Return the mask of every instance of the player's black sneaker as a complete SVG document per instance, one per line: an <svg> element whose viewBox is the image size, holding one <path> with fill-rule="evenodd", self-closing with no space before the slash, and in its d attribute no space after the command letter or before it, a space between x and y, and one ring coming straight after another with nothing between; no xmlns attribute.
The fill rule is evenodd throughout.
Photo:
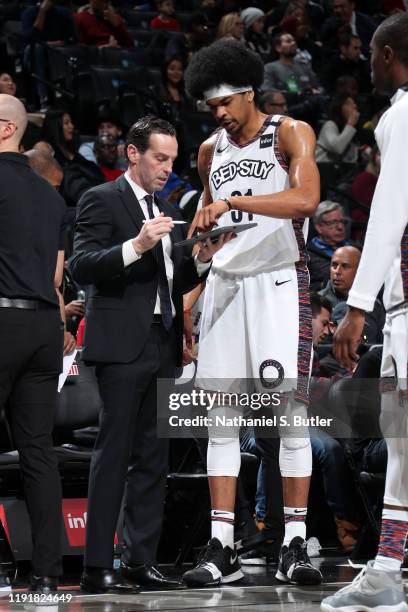
<svg viewBox="0 0 408 612"><path fill-rule="evenodd" d="M244 576L242 572L236 551L227 546L223 548L221 542L216 538L212 538L198 560L196 567L184 573L183 580L187 586L192 587L216 586L216 585L234 582L239 580Z"/></svg>
<svg viewBox="0 0 408 612"><path fill-rule="evenodd" d="M313 566L307 553L307 543L300 537L294 537L288 546L282 546L277 573L274 577L283 582L289 582L293 584L304 585L315 585L320 584L322 580L322 576L319 570Z"/></svg>

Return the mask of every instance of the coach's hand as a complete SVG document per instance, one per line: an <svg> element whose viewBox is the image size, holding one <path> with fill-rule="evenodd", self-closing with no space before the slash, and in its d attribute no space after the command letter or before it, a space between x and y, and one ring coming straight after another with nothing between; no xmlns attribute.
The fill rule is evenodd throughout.
<svg viewBox="0 0 408 612"><path fill-rule="evenodd" d="M213 226L217 224L217 220L225 213L229 211L228 206L224 200L219 200L204 207L197 212L190 227L189 233L189 237L191 237L197 229L200 232L210 230Z"/></svg>
<svg viewBox="0 0 408 612"><path fill-rule="evenodd" d="M74 350L76 346L76 342L75 338L70 332L64 331L64 345L63 354L64 356L70 354Z"/></svg>
<svg viewBox="0 0 408 612"><path fill-rule="evenodd" d="M151 249L165 236L174 228L173 218L164 216L162 212L159 216L151 220L146 221L143 225L142 229L136 238L132 242L134 249L137 254L141 254Z"/></svg>
<svg viewBox="0 0 408 612"><path fill-rule="evenodd" d="M334 352L336 359L348 370L353 371L359 358L357 351L359 345L361 341L365 318L365 314L362 310L349 306L346 315L340 324L333 338Z"/></svg>

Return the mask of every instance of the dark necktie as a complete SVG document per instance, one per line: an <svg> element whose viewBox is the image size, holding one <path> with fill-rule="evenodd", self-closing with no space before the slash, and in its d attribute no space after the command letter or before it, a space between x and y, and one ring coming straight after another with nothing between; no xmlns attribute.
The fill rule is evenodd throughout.
<svg viewBox="0 0 408 612"><path fill-rule="evenodd" d="M171 300L165 264L162 241L160 239L154 250L157 259L159 276L158 289L160 302L160 306L163 325L167 331L170 329L173 322ZM150 219L154 219L153 206L153 197L150 195L146 195L144 199L147 205L148 213Z"/></svg>

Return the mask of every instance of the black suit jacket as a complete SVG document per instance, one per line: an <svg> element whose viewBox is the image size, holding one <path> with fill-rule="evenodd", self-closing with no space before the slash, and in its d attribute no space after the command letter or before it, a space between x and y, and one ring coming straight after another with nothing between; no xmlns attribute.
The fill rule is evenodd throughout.
<svg viewBox="0 0 408 612"><path fill-rule="evenodd" d="M74 252L70 262L70 269L77 283L88 286L86 306L86 325L83 356L89 362L126 363L136 359L144 347L152 322L158 287L158 269L154 252L148 251L137 261L125 268L122 255L122 244L139 233L145 218L139 203L126 179L122 175L115 182L107 183L91 189L83 195L78 205L74 242ZM187 292L203 279L198 277L194 261L191 255L191 249L173 247L172 256L174 271L172 298L176 310L175 325L177 340L177 362L181 365L183 334L183 293ZM155 202L166 215L181 220L179 213L172 207L156 197ZM170 235L173 244L185 237L185 226L176 224Z"/></svg>

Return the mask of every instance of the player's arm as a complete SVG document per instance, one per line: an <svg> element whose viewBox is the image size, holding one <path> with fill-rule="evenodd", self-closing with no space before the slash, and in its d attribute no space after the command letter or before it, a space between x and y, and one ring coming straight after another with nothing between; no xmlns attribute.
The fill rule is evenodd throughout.
<svg viewBox="0 0 408 612"><path fill-rule="evenodd" d="M320 197L320 179L315 160L315 152L316 140L313 130L308 124L287 118L279 128L279 144L281 153L288 163L289 180L290 188L283 191L268 195L240 196L231 196L229 200L232 208L236 210L278 218L296 219L312 216L318 205ZM229 210L228 204L221 199L209 205L197 214L195 221L196 228L201 231L211 228L220 216Z"/></svg>
<svg viewBox="0 0 408 612"><path fill-rule="evenodd" d="M336 358L346 367L352 369L358 357L356 353L364 325L365 313L373 310L376 297L397 254L408 222L408 173L404 171L404 154L408 137L408 118L401 112L398 116L391 115L384 127L384 140L382 144L381 170L373 198L363 251L355 278L348 297L348 310L334 337L334 342Z"/></svg>

